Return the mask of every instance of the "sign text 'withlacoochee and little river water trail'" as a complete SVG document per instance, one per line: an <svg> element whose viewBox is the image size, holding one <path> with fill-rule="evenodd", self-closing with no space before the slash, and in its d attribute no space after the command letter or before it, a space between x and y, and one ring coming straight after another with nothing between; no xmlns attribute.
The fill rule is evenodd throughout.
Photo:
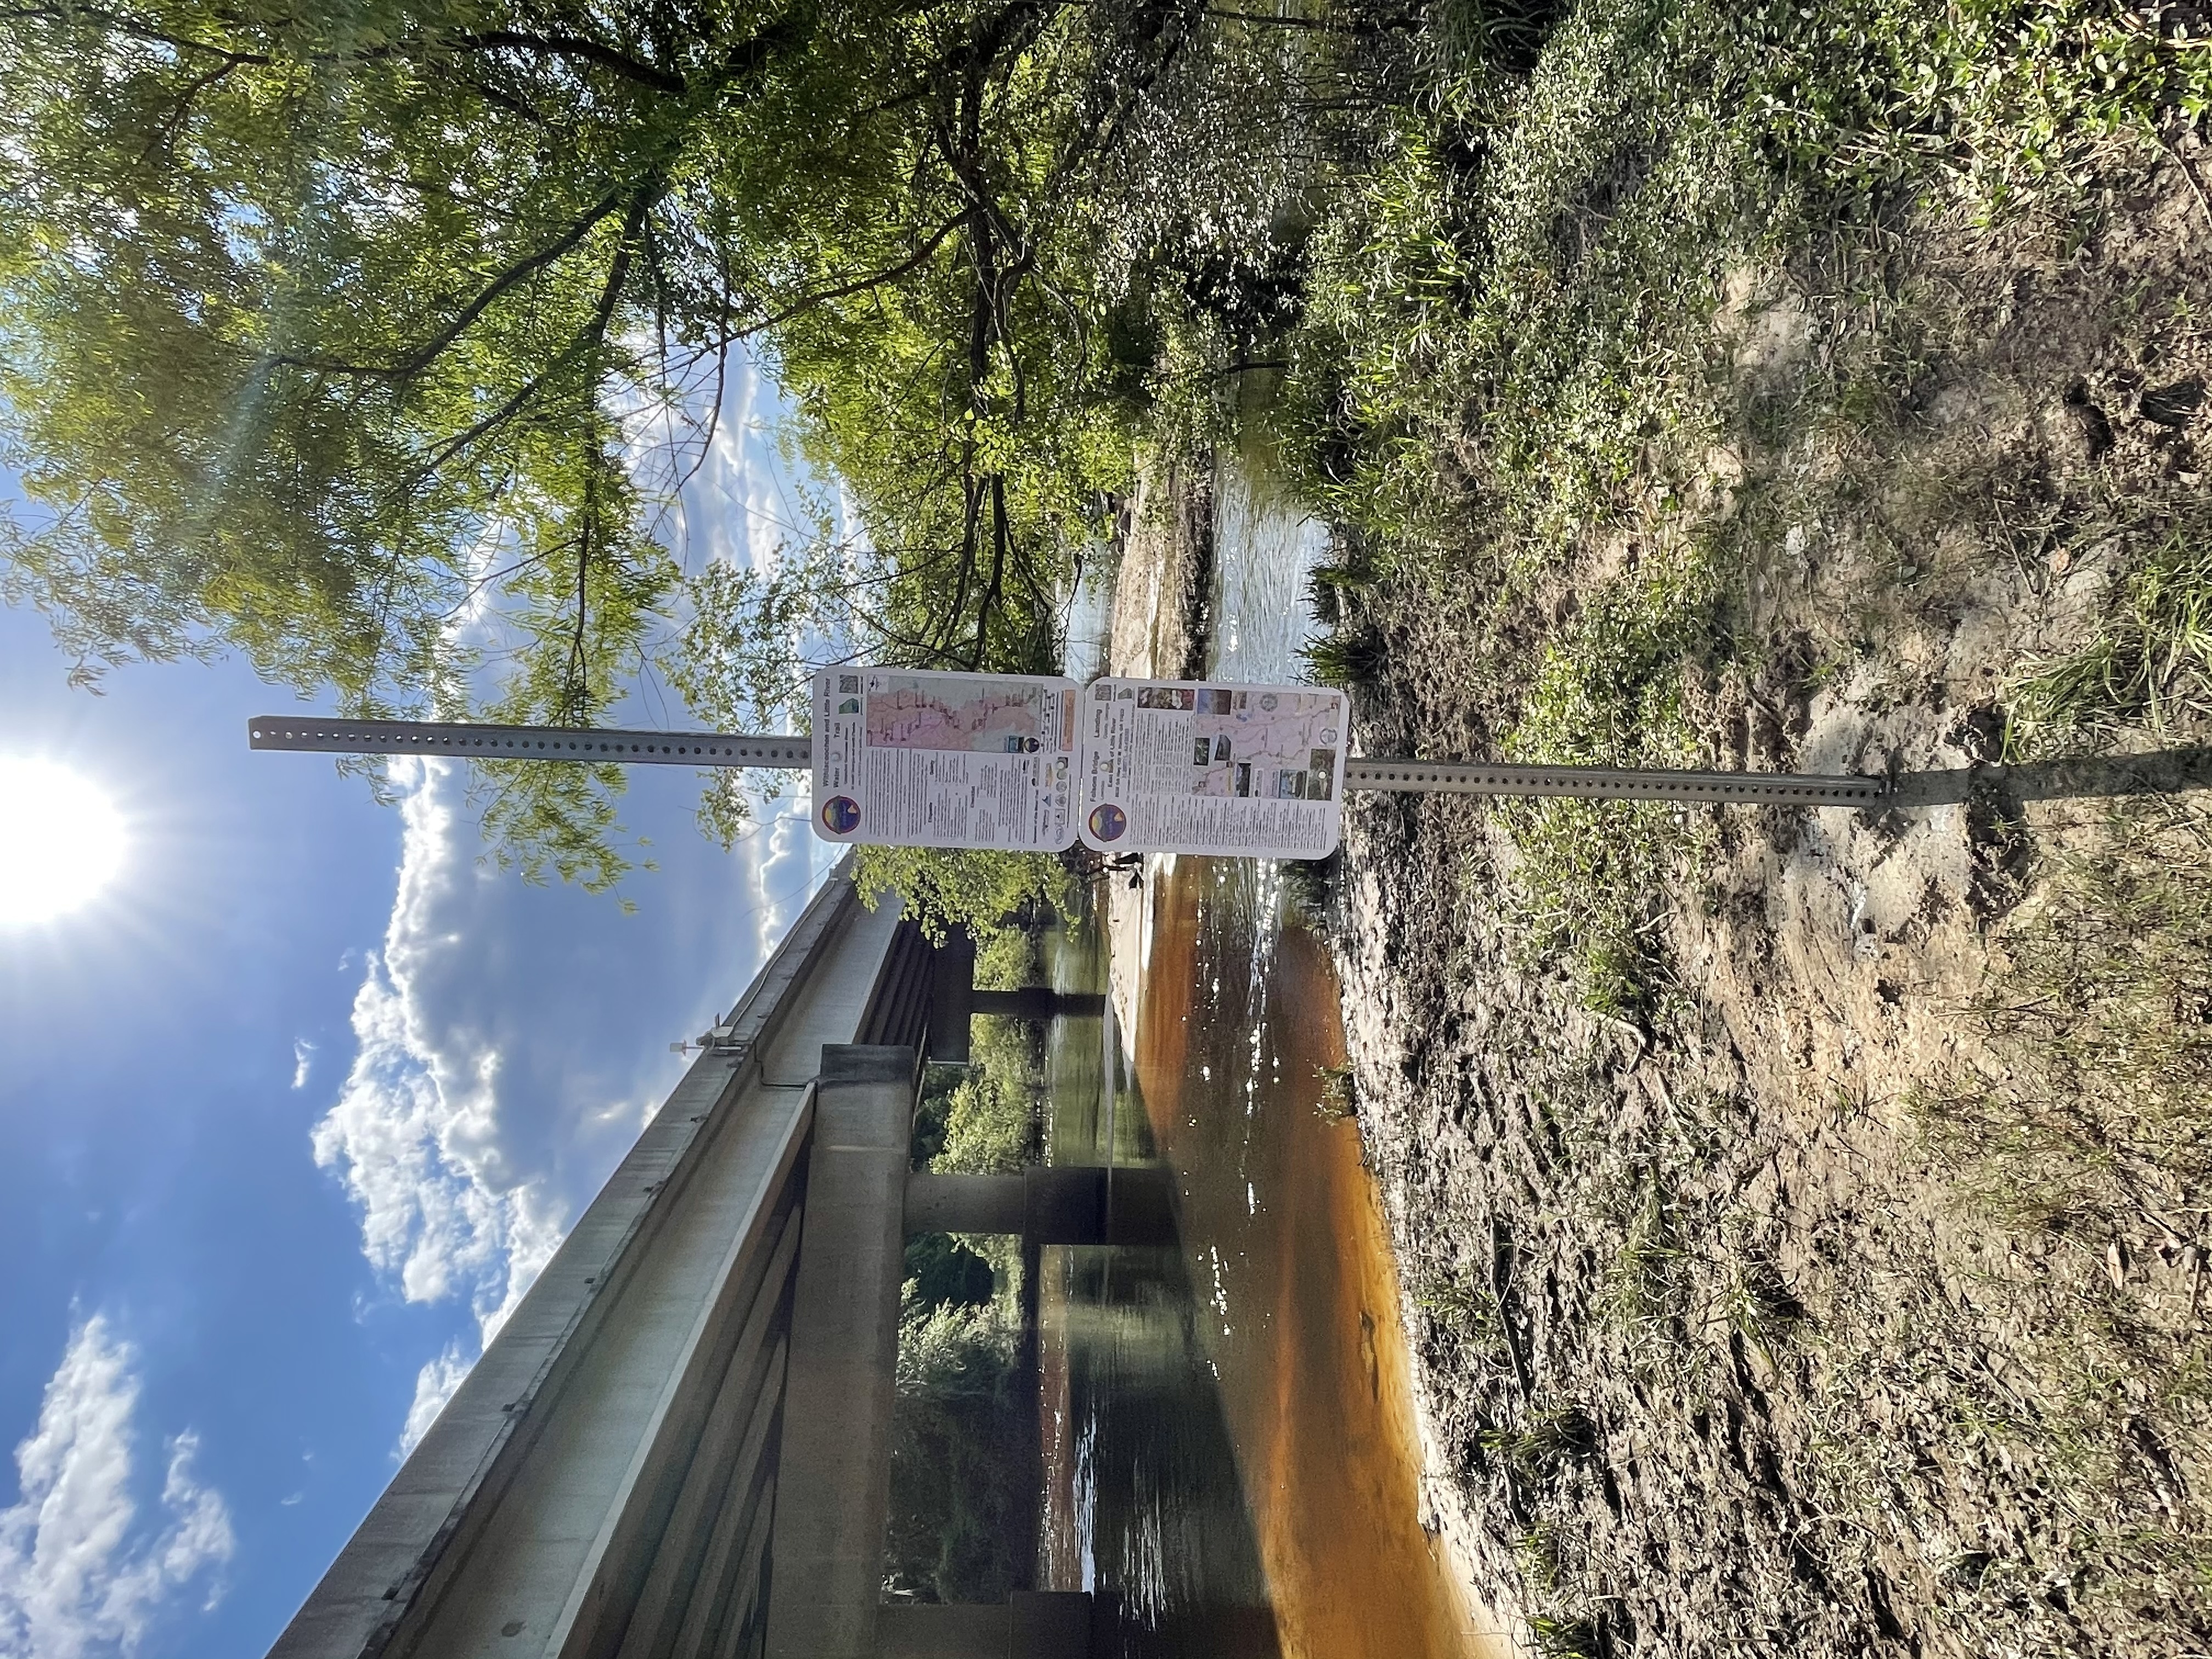
<svg viewBox="0 0 2212 1659"><path fill-rule="evenodd" d="M1312 687L1103 678L1085 685L1051 677L945 673L881 668L834 668L814 678L813 823L817 834L832 842L1057 852L1079 842L1100 853L1178 853L1316 859L1334 852L1340 840L1351 705L1344 692Z"/></svg>

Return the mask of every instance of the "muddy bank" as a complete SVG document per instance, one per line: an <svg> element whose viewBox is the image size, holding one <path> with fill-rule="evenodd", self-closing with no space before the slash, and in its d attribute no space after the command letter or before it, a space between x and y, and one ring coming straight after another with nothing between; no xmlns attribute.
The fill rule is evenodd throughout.
<svg viewBox="0 0 2212 1659"><path fill-rule="evenodd" d="M1819 263L1730 275L1702 368L1743 413L1726 441L1685 455L1656 442L1622 518L1534 557L1523 549L1345 590L1345 624L1373 672L1355 689L1364 750L1479 757L1513 741L1540 679L1583 651L1593 676L1644 674L1666 742L1618 758L1762 769L1955 774L1882 815L1354 799L1331 928L1364 1145L1400 1265L1425 1526L1481 1594L1525 1610L1542 1645L1563 1655L2201 1654L2212 1641L2212 1444L2203 1070L2172 1069L2212 1015L2201 900L2212 878L2203 705L2122 708L2057 748L2175 751L2164 781L2197 793L2120 805L1992 770L2009 731L2031 758L2075 697L2109 693L2154 571L2201 563L2212 431L2212 217L2178 171L2150 172L2086 245L1934 224L1883 272L1885 313L1843 307ZM2155 1048L2174 1077L2148 1122L2100 1081ZM1115 894L1116 954L1134 963L1169 941L1154 904ZM2103 1037L2092 1030L2123 994L2140 1006ZM1178 614L1188 604L1157 582L1130 591ZM2104 691L2052 666L2103 660ZM1686 611L1682 571L1711 586Z"/></svg>
<svg viewBox="0 0 2212 1659"><path fill-rule="evenodd" d="M2118 913L2076 907L2097 931L2036 918L2118 869L2115 892L2204 887L2203 754L2172 778L2201 792L2119 817L2100 799L2039 799L2014 774L1878 816L1727 810L1670 823L1630 807L1529 810L1404 799L1354 801L1337 937L1362 1123L1406 1273L1417 1388L1436 1433L1437 1506L1486 1587L1516 1587L1565 1651L1596 1654L2200 1654L2212 1638L2204 1489L2212 1478L2202 1197L2132 1125L2087 1112L2078 1141L2051 1126L2094 1080L2061 1050L2094 1003L2004 1006L2003 975L2060 952L2093 980L2132 951ZM1929 322L1907 415L1878 428L1811 419L1707 457L1699 496L1583 544L1528 592L1384 582L1360 602L1381 667L1357 699L1366 751L1480 755L1512 732L1547 647L1571 648L1582 603L1631 587L1700 538L1734 555L1711 629L1678 670L1692 763L1814 771L1962 771L1992 762L2039 668L2093 647L2139 592L2143 561L2202 535L2207 285L2212 245L2197 198L2168 170L2083 249L1934 234L1910 256ZM1760 397L1814 398L1863 341L1795 272L1742 278L1717 325L1715 362ZM2150 1001L2185 1024L2206 1018L2193 934ZM2123 722L2098 742L2188 751L2207 738L2202 714L2178 708L2159 730ZM1532 879L1565 866L1585 873L1535 891L1607 922L1603 954L1532 907ZM2100 1166L2136 1162L2142 1174L2117 1200L2095 1195ZM1611 847L1664 848L1640 867L1583 856Z"/></svg>
<svg viewBox="0 0 2212 1659"><path fill-rule="evenodd" d="M1109 672L1153 678L1196 678L1205 663L1210 628L1206 602L1212 568L1215 509L1212 471L1172 460L1140 472L1133 496L1122 505L1116 532L1115 592L1107 652Z"/></svg>

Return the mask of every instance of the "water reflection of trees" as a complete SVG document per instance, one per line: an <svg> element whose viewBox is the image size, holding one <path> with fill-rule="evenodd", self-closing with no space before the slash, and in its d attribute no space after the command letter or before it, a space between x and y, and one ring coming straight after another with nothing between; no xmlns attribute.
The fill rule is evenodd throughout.
<svg viewBox="0 0 2212 1659"><path fill-rule="evenodd" d="M884 1586L890 1595L952 1602L997 1601L1034 1582L1038 1458L1034 1375L1025 1334L1024 1261L1018 1239L930 1233L908 1241L893 1422L891 1516L885 1543ZM1015 1173L1038 1156L1044 1083L1042 1037L1035 1024L985 1016L974 1019L970 1066L930 1067L915 1116L915 1166L947 1173ZM1035 939L1023 929L1007 928L981 944L977 977L993 986L1029 983L1038 973Z"/></svg>

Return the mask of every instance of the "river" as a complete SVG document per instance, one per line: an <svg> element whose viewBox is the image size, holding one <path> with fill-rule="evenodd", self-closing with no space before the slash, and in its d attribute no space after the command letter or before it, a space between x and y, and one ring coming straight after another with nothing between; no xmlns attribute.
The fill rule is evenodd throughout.
<svg viewBox="0 0 2212 1659"><path fill-rule="evenodd" d="M1136 1029L1101 1036L1098 1021L1060 1021L1048 1040L1051 1156L1058 1162L1164 1163L1175 1171L1181 1239L1176 1249L1053 1249L1043 1253L1040 1352L1048 1456L1042 1580L1049 1587L1098 1590L1119 1601L1127 1659L1446 1659L1510 1651L1466 1598L1418 1516L1419 1450L1392 1254L1353 1122L1323 1114L1323 1070L1344 1060L1338 987L1325 949L1297 920L1279 866L1267 861L1157 859L1146 870L1138 927L1109 931L1095 915L1051 936L1047 961L1060 989L1103 989L1112 973L1109 935L1135 943ZM1268 489L1264 465L1224 464L1218 487L1209 672L1243 683L1294 679L1312 626L1305 577L1326 546L1320 530Z"/></svg>

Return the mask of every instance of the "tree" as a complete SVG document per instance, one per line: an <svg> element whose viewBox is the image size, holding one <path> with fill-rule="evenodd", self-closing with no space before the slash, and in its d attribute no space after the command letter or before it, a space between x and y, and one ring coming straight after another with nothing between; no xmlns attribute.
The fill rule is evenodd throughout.
<svg viewBox="0 0 2212 1659"><path fill-rule="evenodd" d="M31 508L0 527L9 597L40 605L88 682L114 663L240 649L264 675L365 714L423 711L589 724L637 670L661 616L684 608L678 567L646 525L685 459L641 465L650 432L681 429L738 340L757 339L799 403L805 447L854 492L865 538L800 553L770 577L719 573L699 586L685 673L708 714L741 712L798 667L790 635L759 628L758 611L793 605L869 653L908 663L1034 668L1054 653L1054 595L1126 466L1126 442L1099 380L1085 180L1112 147L1193 15L1179 0L1119 11L1034 0L706 0L699 5L456 0L301 9L270 0L149 0L142 5L13 4L0 11L0 445ZM625 867L611 841L614 769L495 768L491 829L525 870L608 884ZM755 672L725 672L750 641Z"/></svg>

